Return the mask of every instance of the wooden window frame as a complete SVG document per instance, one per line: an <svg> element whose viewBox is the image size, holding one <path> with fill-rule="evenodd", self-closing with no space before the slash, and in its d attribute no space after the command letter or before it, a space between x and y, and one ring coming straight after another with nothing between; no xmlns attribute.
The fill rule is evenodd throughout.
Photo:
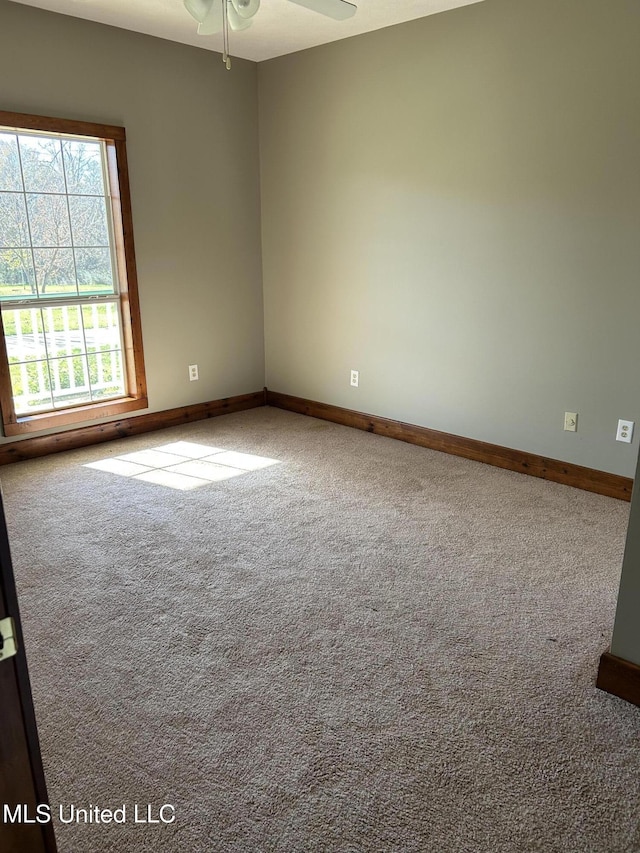
<svg viewBox="0 0 640 853"><path fill-rule="evenodd" d="M119 280L124 366L127 382L128 396L29 415L16 415L1 310L0 315L0 402L5 436L11 436L24 434L147 408L148 404L133 233L133 227L126 148L126 135L123 127L80 121L0 111L0 126L19 130L24 129L97 138L106 144L108 177L114 237L114 247Z"/></svg>

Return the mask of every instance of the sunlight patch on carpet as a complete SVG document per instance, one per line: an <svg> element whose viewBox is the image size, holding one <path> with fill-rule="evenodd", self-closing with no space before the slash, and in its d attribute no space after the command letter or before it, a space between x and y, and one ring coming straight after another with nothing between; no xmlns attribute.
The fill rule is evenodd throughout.
<svg viewBox="0 0 640 853"><path fill-rule="evenodd" d="M157 447L102 459L82 466L109 473L184 491L190 490L279 464L279 460L185 441L179 441Z"/></svg>

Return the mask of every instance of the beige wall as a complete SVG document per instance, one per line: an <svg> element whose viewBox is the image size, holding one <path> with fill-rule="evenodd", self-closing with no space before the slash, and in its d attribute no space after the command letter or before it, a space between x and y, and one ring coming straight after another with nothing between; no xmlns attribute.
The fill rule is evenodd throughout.
<svg viewBox="0 0 640 853"><path fill-rule="evenodd" d="M257 390L264 385L264 358L259 207L256 65L234 59L233 72L226 72L218 54L30 8L0 0L0 109L123 125L126 129L150 410L159 410ZM189 383L186 367L198 363L201 380Z"/></svg>
<svg viewBox="0 0 640 853"><path fill-rule="evenodd" d="M635 0L488 0L476 5L259 64L259 87L263 258L267 379L269 388L538 453L632 477L640 434L640 373L638 369L637 319L640 314L640 4ZM614 441L618 417L637 420L638 433L631 447ZM562 430L564 410L580 413L578 433ZM360 389L349 388L349 369L360 369Z"/></svg>

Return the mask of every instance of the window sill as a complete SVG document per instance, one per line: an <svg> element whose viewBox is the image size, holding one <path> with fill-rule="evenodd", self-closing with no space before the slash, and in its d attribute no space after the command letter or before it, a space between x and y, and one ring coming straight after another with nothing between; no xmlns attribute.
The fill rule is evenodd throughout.
<svg viewBox="0 0 640 853"><path fill-rule="evenodd" d="M4 433L6 437L37 432L69 424L80 423L90 420L148 408L148 401L146 397L130 397L90 404L62 410L26 416L19 416L15 422L4 423Z"/></svg>

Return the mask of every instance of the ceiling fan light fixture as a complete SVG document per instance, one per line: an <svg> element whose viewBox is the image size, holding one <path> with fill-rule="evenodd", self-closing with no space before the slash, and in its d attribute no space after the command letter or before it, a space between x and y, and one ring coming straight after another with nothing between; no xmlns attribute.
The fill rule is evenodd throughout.
<svg viewBox="0 0 640 853"><path fill-rule="evenodd" d="M258 11L260 7L260 0L229 0L232 6L239 17L247 19L253 17Z"/></svg>
<svg viewBox="0 0 640 853"><path fill-rule="evenodd" d="M221 32L223 28L223 12L222 5L219 0L213 0L211 6L207 15L199 25L197 31L199 35L211 35Z"/></svg>
<svg viewBox="0 0 640 853"><path fill-rule="evenodd" d="M353 16L357 10L356 6L346 0L291 0L289 1L336 20L345 20Z"/></svg>
<svg viewBox="0 0 640 853"><path fill-rule="evenodd" d="M217 0L184 0L184 6L192 17L199 23L203 23L212 10Z"/></svg>
<svg viewBox="0 0 640 853"><path fill-rule="evenodd" d="M223 50L222 59L227 69L231 69L231 58L229 52L229 29L240 31L249 28L253 18L260 8L260 0L182 0L188 12L198 23L197 33L204 36L222 32L223 42ZM347 0L291 0L289 1L336 20L345 20L353 16L357 10L356 6Z"/></svg>
<svg viewBox="0 0 640 853"><path fill-rule="evenodd" d="M251 18L242 17L236 12L235 5L230 2L227 8L228 23L232 30L237 31L248 29L251 26L252 22ZM226 3L226 0L222 1Z"/></svg>

